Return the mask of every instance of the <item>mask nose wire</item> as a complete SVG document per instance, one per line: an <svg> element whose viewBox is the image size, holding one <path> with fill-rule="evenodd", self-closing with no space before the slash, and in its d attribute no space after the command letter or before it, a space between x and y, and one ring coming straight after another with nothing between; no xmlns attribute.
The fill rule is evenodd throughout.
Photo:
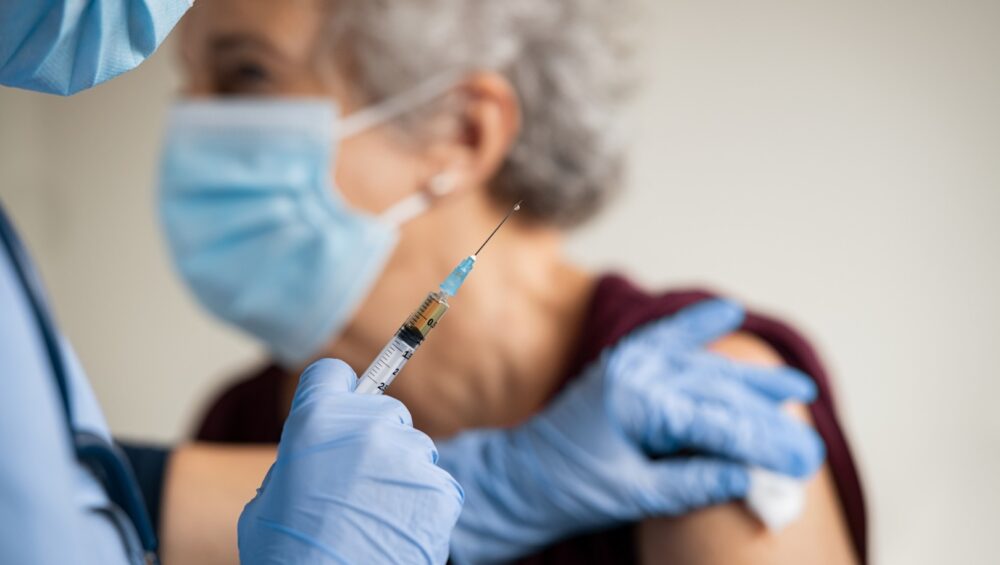
<svg viewBox="0 0 1000 565"><path fill-rule="evenodd" d="M452 71L437 75L421 83L414 87L375 104L359 110L342 118L339 129L335 134L340 139L346 138L391 120L428 103L442 95L459 82L463 72Z"/></svg>

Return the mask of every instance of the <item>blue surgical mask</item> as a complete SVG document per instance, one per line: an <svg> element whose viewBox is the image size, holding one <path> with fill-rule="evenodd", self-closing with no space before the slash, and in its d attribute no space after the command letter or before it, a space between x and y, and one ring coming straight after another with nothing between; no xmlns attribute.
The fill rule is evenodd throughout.
<svg viewBox="0 0 1000 565"><path fill-rule="evenodd" d="M433 195L421 192L404 199L378 217L350 208L330 180L338 141L392 118L441 94L452 83L438 80L342 119L331 102L316 100L288 100L188 101L177 104L170 112L160 174L159 212L175 267L203 306L220 318L262 340L282 363L299 364L308 361L342 330L372 288L397 242L398 226L426 210Z"/></svg>

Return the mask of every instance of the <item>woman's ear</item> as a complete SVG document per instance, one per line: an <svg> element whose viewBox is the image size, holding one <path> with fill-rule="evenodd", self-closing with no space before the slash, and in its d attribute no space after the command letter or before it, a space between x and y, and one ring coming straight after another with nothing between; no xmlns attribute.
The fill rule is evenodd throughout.
<svg viewBox="0 0 1000 565"><path fill-rule="evenodd" d="M506 78L496 72L481 72L466 77L456 88L459 98L459 109L451 134L437 149L439 168L448 170L459 178L462 186L487 186L503 164L520 131L521 120L520 107L514 88Z"/></svg>

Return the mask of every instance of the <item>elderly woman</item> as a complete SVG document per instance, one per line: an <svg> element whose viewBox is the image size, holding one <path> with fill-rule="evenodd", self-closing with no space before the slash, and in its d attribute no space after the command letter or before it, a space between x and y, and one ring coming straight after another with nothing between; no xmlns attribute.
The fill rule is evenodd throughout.
<svg viewBox="0 0 1000 565"><path fill-rule="evenodd" d="M583 223L598 211L619 182L623 158L613 136L614 112L623 90L617 74L624 51L606 26L605 2L577 0L434 0L389 2L373 0L201 0L184 23L182 44L186 91L191 97L273 97L270 104L236 102L224 113L192 110L186 120L230 126L241 121L282 125L265 138L271 149L260 173L237 179L216 167L183 171L185 179L201 176L219 190L192 212L167 170L162 213L180 271L202 302L215 314L260 338L275 356L275 363L240 379L213 402L198 430L199 440L276 443L302 366L318 356L338 356L360 372L369 364L401 321L461 258L469 254L514 202L523 201L523 210L495 237L447 316L389 391L410 409L415 426L435 438L447 438L474 428L508 428L530 420L609 346L639 326L708 297L703 291L648 293L618 276L587 273L562 258L563 230ZM792 365L810 374L821 391L815 404L791 408L815 425L828 448L828 463L806 486L806 511L796 523L778 534L765 531L739 504L722 505L679 518L647 520L564 540L523 559L523 563L852 563L865 561L864 512L856 475L833 408L826 374L808 344L788 326L751 314L740 331L713 344L715 352L749 363ZM169 155L166 168L211 150L213 143L245 144L248 156L261 134L249 128L241 139L216 140L206 137L187 147L197 155ZM302 198L326 202L314 209L302 205ZM284 126L307 134L286 137ZM329 113L330 101L340 108L340 116ZM191 124L173 123L179 133ZM282 196L264 207L260 201Z"/></svg>

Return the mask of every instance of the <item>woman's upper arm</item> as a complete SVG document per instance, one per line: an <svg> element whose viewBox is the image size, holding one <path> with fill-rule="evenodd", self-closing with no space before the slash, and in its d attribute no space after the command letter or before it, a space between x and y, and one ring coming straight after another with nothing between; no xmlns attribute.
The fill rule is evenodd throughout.
<svg viewBox="0 0 1000 565"><path fill-rule="evenodd" d="M640 561L644 564L687 565L718 564L723 565L788 564L852 564L857 562L830 469L825 466L806 483L806 506L801 518L779 532L769 532L747 510L741 503L732 503L704 509L678 518L646 520L637 528ZM772 365L781 364L780 357L763 341L747 334L733 334L714 344L712 349L725 356L745 362ZM790 406L789 410L806 420L810 417L805 406Z"/></svg>

